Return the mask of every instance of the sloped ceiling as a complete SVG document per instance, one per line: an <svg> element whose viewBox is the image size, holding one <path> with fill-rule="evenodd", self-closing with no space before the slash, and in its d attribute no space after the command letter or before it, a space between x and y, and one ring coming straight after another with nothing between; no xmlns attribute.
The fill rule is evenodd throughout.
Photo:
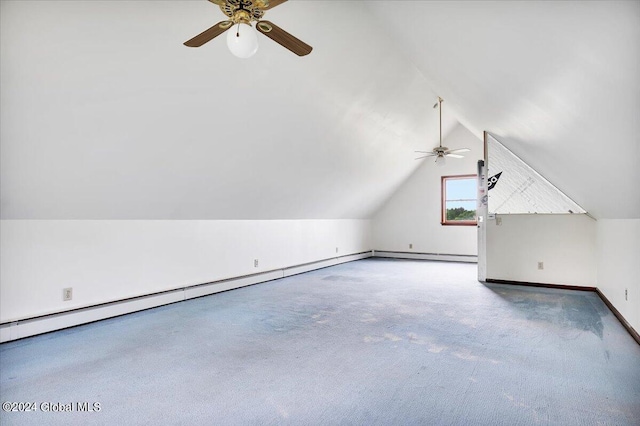
<svg viewBox="0 0 640 426"><path fill-rule="evenodd" d="M489 131L506 146L596 217L609 218L640 218L640 13L640 1L602 1L533 2L517 1L474 2L401 1L369 2L370 10L384 25L403 51L423 73L433 87L455 107L458 120L470 129Z"/></svg>
<svg viewBox="0 0 640 426"><path fill-rule="evenodd" d="M437 112L431 108L437 97L423 76L371 19L352 19L362 14L360 2L289 2L269 12L266 17L315 47L314 53L301 59L263 36L258 54L249 60L239 60L229 53L223 36L198 49L183 47L183 42L224 18L218 7L206 1L2 1L1 66L2 217L6 219L254 219L369 218L418 165L412 151L430 149L437 143ZM451 114L444 122L445 134L458 123Z"/></svg>
<svg viewBox="0 0 640 426"><path fill-rule="evenodd" d="M249 61L232 58L221 38L195 50L182 46L182 42L222 19L219 10L207 1L17 1L0 2L0 101L1 207L3 219L237 219L358 218L371 216L416 167L412 151L429 149L437 143L437 111L431 109L437 94L445 98L445 136L458 121L478 135L485 129L596 217L639 217L640 145L640 2L570 2L290 1L268 13L267 18L314 46L313 53L301 59L263 37L259 53Z"/></svg>

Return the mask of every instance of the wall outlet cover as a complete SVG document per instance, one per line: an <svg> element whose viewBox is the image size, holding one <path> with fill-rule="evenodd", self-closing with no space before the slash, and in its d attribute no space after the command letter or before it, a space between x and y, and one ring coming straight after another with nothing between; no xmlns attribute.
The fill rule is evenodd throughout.
<svg viewBox="0 0 640 426"><path fill-rule="evenodd" d="M68 301L72 300L73 294L73 289L71 288L64 288L63 291L63 301Z"/></svg>

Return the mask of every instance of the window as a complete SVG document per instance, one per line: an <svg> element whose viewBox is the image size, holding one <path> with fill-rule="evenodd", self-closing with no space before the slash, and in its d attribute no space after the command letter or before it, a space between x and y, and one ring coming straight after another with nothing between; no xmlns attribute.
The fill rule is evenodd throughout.
<svg viewBox="0 0 640 426"><path fill-rule="evenodd" d="M442 176L442 214L441 225L477 225L477 219L476 213L477 203L477 175L462 175L458 176Z"/></svg>

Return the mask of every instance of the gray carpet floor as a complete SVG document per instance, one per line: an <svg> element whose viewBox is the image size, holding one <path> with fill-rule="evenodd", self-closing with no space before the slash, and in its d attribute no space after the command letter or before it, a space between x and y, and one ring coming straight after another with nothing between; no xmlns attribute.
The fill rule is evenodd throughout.
<svg viewBox="0 0 640 426"><path fill-rule="evenodd" d="M640 348L595 293L501 285L484 285L476 281L476 265L434 262L367 259L279 280L0 345L0 394L2 401L36 402L38 412L1 412L1 425L26 424L90 425L169 424L233 425L237 424L476 425L640 425ZM99 402L99 412L42 412L42 403Z"/></svg>

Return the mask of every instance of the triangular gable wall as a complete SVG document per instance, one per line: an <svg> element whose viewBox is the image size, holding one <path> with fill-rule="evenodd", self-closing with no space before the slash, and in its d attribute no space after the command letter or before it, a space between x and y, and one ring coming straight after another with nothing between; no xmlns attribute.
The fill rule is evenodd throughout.
<svg viewBox="0 0 640 426"><path fill-rule="evenodd" d="M549 214L560 214L585 213L587 212L551 183L509 150L490 134L487 138L488 180L489 190L488 213L509 214L528 214L532 213Z"/></svg>

